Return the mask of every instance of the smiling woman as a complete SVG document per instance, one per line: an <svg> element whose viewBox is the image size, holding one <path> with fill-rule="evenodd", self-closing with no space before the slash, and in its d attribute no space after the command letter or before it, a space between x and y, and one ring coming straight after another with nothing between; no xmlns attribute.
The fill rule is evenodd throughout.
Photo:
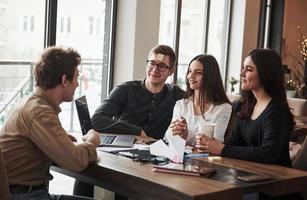
<svg viewBox="0 0 307 200"><path fill-rule="evenodd" d="M172 122L166 133L166 138L171 134L180 136L187 141L187 144L194 145L196 134L200 131L198 127L199 123L214 123L215 127L213 137L219 141L224 141L224 135L231 115L232 109L224 90L218 64L215 58L210 55L198 55L191 60L186 75L186 85L187 89L185 98L176 102L173 114Z"/></svg>

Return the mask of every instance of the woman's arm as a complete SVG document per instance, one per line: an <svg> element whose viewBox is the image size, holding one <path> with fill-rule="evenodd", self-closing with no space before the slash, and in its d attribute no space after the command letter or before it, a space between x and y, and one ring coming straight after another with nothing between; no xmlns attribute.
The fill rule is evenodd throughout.
<svg viewBox="0 0 307 200"><path fill-rule="evenodd" d="M263 130L262 134L263 134L262 140L261 144L257 146L242 146L226 145L223 149L221 153L222 156L226 156L236 158L258 162L267 163L276 163L277 159L279 159L281 155L284 151L284 148L288 148L288 144L289 136L288 127L290 123L289 120L288 114L286 111L286 109L280 106L273 106L266 113L263 119L262 124ZM249 134L247 132L241 134Z"/></svg>

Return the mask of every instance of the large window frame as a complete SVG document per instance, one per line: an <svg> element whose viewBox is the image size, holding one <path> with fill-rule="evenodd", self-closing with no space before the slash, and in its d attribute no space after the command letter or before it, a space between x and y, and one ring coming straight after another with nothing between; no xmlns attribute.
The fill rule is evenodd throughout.
<svg viewBox="0 0 307 200"><path fill-rule="evenodd" d="M227 80L228 55L230 30L231 16L232 0L229 0L228 3L227 7L228 13L226 13L226 27L225 40L226 44L225 45L225 50L222 56L223 57L222 66L220 66L222 77L224 81L224 85L226 86ZM179 49L180 45L181 16L182 10L182 0L177 0L175 1L175 5L174 32L174 40L173 45L172 45L176 54L176 55L180 55ZM205 0L205 5L204 26L203 43L202 45L203 53L206 54L208 53L208 46L209 32L210 26L209 28L210 16L211 0ZM175 66L176 70L176 74L175 72L172 80L174 84L177 84L178 78L178 64L181 64L177 62Z"/></svg>
<svg viewBox="0 0 307 200"><path fill-rule="evenodd" d="M114 60L116 23L117 5L117 0L105 0L106 8L105 14L105 18L104 25L106 31L104 31L103 45L103 49L101 57L102 59L101 68L102 76L100 96L98 101L101 103L107 96L113 87L113 73ZM58 0L45 0L44 27L43 33L44 35L42 42L42 47L44 48L57 45L56 41L57 35L57 24ZM0 115L0 122L4 122L1 119L5 119L7 114L6 110L12 106L16 101L26 94L33 92L34 82L33 84L34 78L32 74L34 65L34 61L28 61L24 63L27 63L31 68L30 72L31 74L29 82L31 88L27 89L29 86L24 86L16 91L16 95L13 95L13 98L7 101L9 105L5 105L3 109L1 109ZM74 102L71 102L71 111L72 115L70 115L71 118L69 122L69 127L65 126L66 129L70 131L74 131L74 129L79 129L79 127L74 127L73 123L74 113L73 115L74 106ZM1 65L13 65L22 64L25 62L1 60ZM26 92L17 92L21 90L27 90ZM29 29L31 24L27 24Z"/></svg>
<svg viewBox="0 0 307 200"><path fill-rule="evenodd" d="M109 93L113 87L113 77L114 69L111 67L114 66L115 42L116 24L117 4L117 0L106 0L106 19L108 16L111 20L105 20L105 27L111 31L109 32L105 32L103 52L103 65L102 63L103 71L103 80L108 80L104 83L102 83L101 90L101 101L106 98ZM58 0L46 0L45 19L44 47L52 46L56 45L56 40L57 14L57 10Z"/></svg>

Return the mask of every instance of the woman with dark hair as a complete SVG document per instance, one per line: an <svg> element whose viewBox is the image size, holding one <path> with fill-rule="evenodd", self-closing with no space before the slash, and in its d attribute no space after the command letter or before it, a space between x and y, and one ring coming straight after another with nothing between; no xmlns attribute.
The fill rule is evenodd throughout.
<svg viewBox="0 0 307 200"><path fill-rule="evenodd" d="M239 107L237 115L239 119L235 130L228 143L224 144L206 137L205 136L197 137L197 148L209 150L209 153L230 157L264 163L275 164L291 167L289 152L289 137L294 125L293 118L287 102L284 85L284 75L280 56L274 51L267 49L254 49L248 55L244 62L241 74L241 88L243 91L242 100L238 105Z"/></svg>
<svg viewBox="0 0 307 200"><path fill-rule="evenodd" d="M267 49L254 49L248 55L244 62L241 74L241 88L243 91L241 102L238 102L238 111L237 115L239 119L236 126L235 130L226 145L205 136L197 136L196 147L201 149L209 150L210 153L218 155L264 163L275 164L291 167L289 152L289 137L294 125L293 117L288 106L284 86L284 75L280 56L275 51Z"/></svg>
<svg viewBox="0 0 307 200"><path fill-rule="evenodd" d="M225 133L230 117L232 110L230 103L225 93L219 69L219 65L214 57L210 55L199 55L194 57L189 64L186 76L186 85L187 89L185 98L177 101L174 108L172 122L166 134L166 139L169 134L178 135L187 140L187 144L191 145L195 144L195 136L198 131L198 124L206 122L215 124L215 127L213 137L217 140L223 142Z"/></svg>
<svg viewBox="0 0 307 200"><path fill-rule="evenodd" d="M226 144L211 139L203 135L196 135L196 148L208 151L213 154L240 159L263 163L274 164L291 167L291 163L289 153L289 137L294 125L294 121L287 102L284 85L284 73L280 56L275 51L267 49L254 49L249 53L244 62L241 74L241 88L243 91L241 101L237 102L236 110L238 119L235 129ZM297 193L283 196L273 197L261 194L259 196L261 200L274 199L301 199L300 195ZM245 196L249 199L258 199L258 196Z"/></svg>

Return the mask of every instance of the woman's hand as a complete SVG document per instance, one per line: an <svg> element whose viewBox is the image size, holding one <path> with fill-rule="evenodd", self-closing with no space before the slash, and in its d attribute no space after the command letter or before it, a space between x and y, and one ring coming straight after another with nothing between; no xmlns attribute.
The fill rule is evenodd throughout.
<svg viewBox="0 0 307 200"><path fill-rule="evenodd" d="M203 134L199 134L199 132L196 136L196 143L195 147L198 149L196 150L201 152L204 151L208 152L212 154L219 155L221 155L221 153L225 145L222 143L214 139L212 139Z"/></svg>
<svg viewBox="0 0 307 200"><path fill-rule="evenodd" d="M188 136L187 122L186 121L182 116L181 118L176 120L171 123L170 127L172 131L173 136L174 135L178 135L184 139L186 140Z"/></svg>

